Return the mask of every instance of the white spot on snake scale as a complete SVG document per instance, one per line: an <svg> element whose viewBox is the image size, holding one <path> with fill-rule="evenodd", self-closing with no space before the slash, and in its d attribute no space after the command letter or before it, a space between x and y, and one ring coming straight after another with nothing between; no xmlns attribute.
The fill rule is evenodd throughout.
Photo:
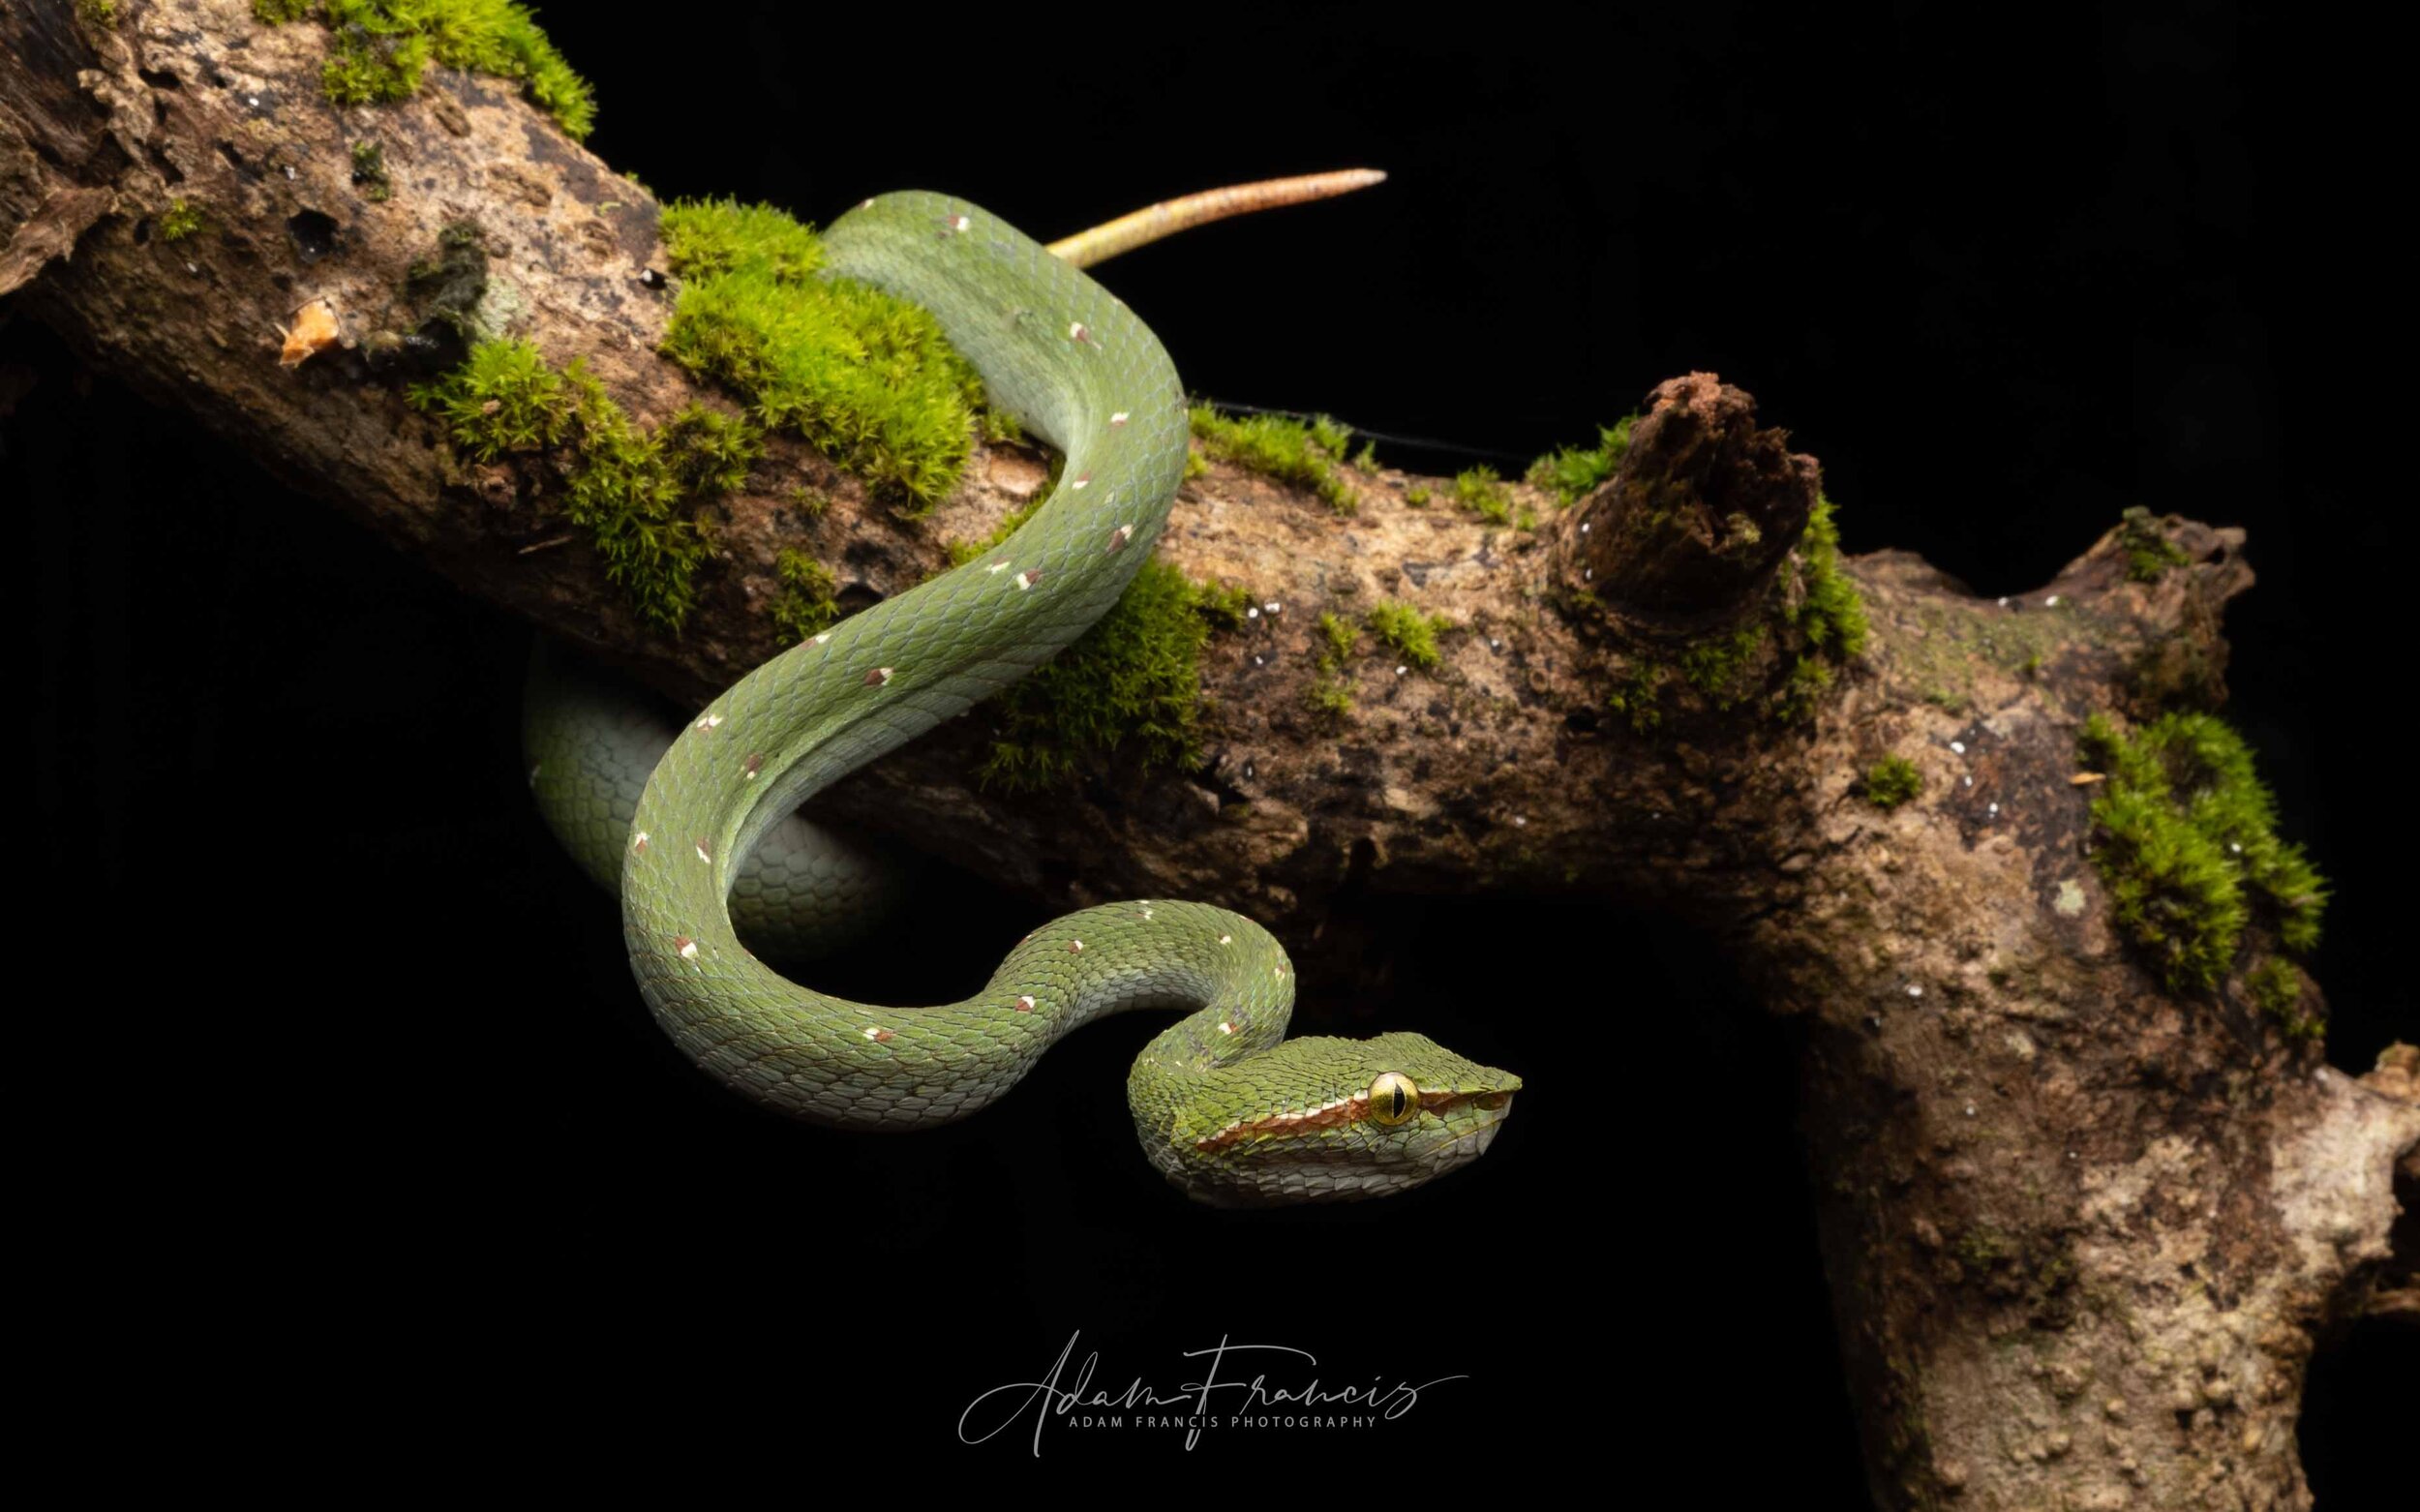
<svg viewBox="0 0 2420 1512"><path fill-rule="evenodd" d="M1117 411L1111 415L1108 423L1113 427L1122 427L1130 420L1130 414L1126 411Z"/></svg>
<svg viewBox="0 0 2420 1512"><path fill-rule="evenodd" d="M698 956L698 946L694 940L685 936L677 936L674 942L678 953L681 958L694 961Z"/></svg>
<svg viewBox="0 0 2420 1512"><path fill-rule="evenodd" d="M1018 1013L1031 1013L1035 1011L1036 1001L1032 995L1021 995L1016 999L1015 1008Z"/></svg>
<svg viewBox="0 0 2420 1512"><path fill-rule="evenodd" d="M868 671L863 680L863 686L878 686L887 684L892 679L893 669L887 667L878 667Z"/></svg>
<svg viewBox="0 0 2420 1512"><path fill-rule="evenodd" d="M1087 327L1081 321L1072 322L1069 331L1070 339L1079 343L1089 343L1091 338Z"/></svg>
<svg viewBox="0 0 2420 1512"><path fill-rule="evenodd" d="M1107 549L1112 554L1123 550L1133 534L1133 528L1131 524L1123 524L1112 532ZM532 775L534 781L534 770Z"/></svg>
<svg viewBox="0 0 2420 1512"><path fill-rule="evenodd" d="M831 638L829 632L822 632L811 637L811 644L819 646L826 644Z"/></svg>
<svg viewBox="0 0 2420 1512"><path fill-rule="evenodd" d="M963 215L958 215L952 223L952 229L959 234L965 234L971 227L971 219Z"/></svg>
<svg viewBox="0 0 2420 1512"><path fill-rule="evenodd" d="M699 719L694 726L697 730L710 732L723 722L723 715L710 712Z"/></svg>
<svg viewBox="0 0 2420 1512"><path fill-rule="evenodd" d="M1224 1020L1218 1026L1220 1032L1225 1035L1232 1035L1235 1031L1235 1026L1231 1021Z"/></svg>
<svg viewBox="0 0 2420 1512"><path fill-rule="evenodd" d="M1001 559L988 564L987 572L994 575L1008 568L1012 564L1006 559Z"/></svg>
<svg viewBox="0 0 2420 1512"><path fill-rule="evenodd" d="M1071 953L1080 953L1084 949L1083 943L1079 940L1072 940L1069 949Z"/></svg>
<svg viewBox="0 0 2420 1512"><path fill-rule="evenodd" d="M694 841L695 852L701 862L711 863L711 858L709 846L705 839L701 838Z"/></svg>
<svg viewBox="0 0 2420 1512"><path fill-rule="evenodd" d="M743 775L745 779L752 780L758 775L762 768L764 759L761 753L750 753L743 763Z"/></svg>
<svg viewBox="0 0 2420 1512"><path fill-rule="evenodd" d="M1032 586L1043 579L1044 573L1039 569L1031 569L1025 572L1020 572L1013 580L1020 590L1029 590Z"/></svg>
<svg viewBox="0 0 2420 1512"><path fill-rule="evenodd" d="M1072 490L1079 491L1088 486L1091 480L1091 475L1088 471L1074 478L1071 485Z"/></svg>
<svg viewBox="0 0 2420 1512"><path fill-rule="evenodd" d="M875 1026L869 1026L863 1032L863 1036L868 1042L883 1043L892 1040L894 1036L892 1030Z"/></svg>
<svg viewBox="0 0 2420 1512"><path fill-rule="evenodd" d="M634 835L631 848L634 853L644 853L648 848L650 836L647 832L641 831Z"/></svg>
<svg viewBox="0 0 2420 1512"><path fill-rule="evenodd" d="M1219 939L1218 943L1223 946L1227 946L1231 944L1232 938L1231 934L1223 934Z"/></svg>

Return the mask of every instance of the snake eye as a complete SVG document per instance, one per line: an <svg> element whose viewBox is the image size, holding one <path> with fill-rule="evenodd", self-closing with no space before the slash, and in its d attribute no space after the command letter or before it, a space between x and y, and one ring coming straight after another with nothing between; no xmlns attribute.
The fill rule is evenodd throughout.
<svg viewBox="0 0 2420 1512"><path fill-rule="evenodd" d="M1385 1071L1373 1081L1368 1094L1370 1119L1382 1126L1393 1127L1408 1121L1420 1106L1420 1093L1410 1078L1399 1073Z"/></svg>

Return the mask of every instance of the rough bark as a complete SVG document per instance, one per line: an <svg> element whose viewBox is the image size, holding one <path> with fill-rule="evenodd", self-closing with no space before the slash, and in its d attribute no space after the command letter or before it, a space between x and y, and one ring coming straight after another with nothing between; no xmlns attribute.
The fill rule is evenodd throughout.
<svg viewBox="0 0 2420 1512"><path fill-rule="evenodd" d="M832 805L1058 905L1149 893L1219 900L1301 939L1348 879L1378 893L1587 891L1677 911L1722 935L1778 1012L1807 1020L1806 1123L1837 1312L1880 1503L1983 1507L2307 1506L2292 1429L2314 1331L2357 1311L2412 1308L2411 1255L2389 1258L2396 1162L2420 1180L2420 1070L2406 1051L2357 1080L2278 1035L2230 983L2210 995L2168 994L2113 934L2075 776L2075 730L2092 711L2211 704L2223 695L2222 606L2252 583L2237 532L2163 521L2187 563L2139 584L2113 531L2040 591L1992 603L1900 552L1844 563L1873 620L1872 643L1794 718L1772 712L1792 647L1776 634L1749 661L1743 699L1678 687L1652 729L1608 712L1608 691L1652 660L1780 606L1815 492L1816 465L1755 425L1749 399L1701 374L1659 388L1618 477L1529 532L1407 501L1403 474L1364 476L1358 516L1222 465L1185 488L1164 552L1192 575L1250 586L1262 612L1205 656L1212 737L1200 770L1143 773L1105 758L1072 792L1025 801L979 801L967 774L988 735L980 711L843 786ZM678 640L649 633L562 526L555 481L541 465L460 466L372 356L420 330L408 274L454 223L477 225L497 309L558 363L577 355L645 422L704 396L655 350L669 315L652 202L496 81L439 73L409 105L340 110L318 93L319 28L262 29L230 4L133 8L114 31L80 24L68 5L8 7L9 61L0 75L0 289L87 355L469 589L624 663L673 696L697 701L773 650L774 552L800 542L841 568L844 608L906 589L1042 486L1043 461L1013 446L979 450L963 488L926 520L900 520L805 447L776 438L745 494L724 499L697 611ZM1432 672L1361 656L1348 715L1316 711L1320 611L1346 613L1397 597L1455 623ZM1914 761L1924 796L1890 812L1861 801L1858 780L1885 753ZM282 332L315 301L333 311L340 343L286 367ZM377 137L395 193L374 200L352 179L351 143ZM204 229L172 242L161 230L174 200L200 207ZM836 500L813 519L784 500L802 482Z"/></svg>

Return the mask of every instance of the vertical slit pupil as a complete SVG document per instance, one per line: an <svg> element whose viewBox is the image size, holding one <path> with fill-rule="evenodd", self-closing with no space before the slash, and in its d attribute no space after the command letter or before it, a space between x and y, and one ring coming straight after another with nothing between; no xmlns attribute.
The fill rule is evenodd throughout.
<svg viewBox="0 0 2420 1512"><path fill-rule="evenodd" d="M1406 1102L1406 1095L1402 1086L1399 1082L1393 1089L1393 1112L1395 1116L1401 1117L1405 1111Z"/></svg>

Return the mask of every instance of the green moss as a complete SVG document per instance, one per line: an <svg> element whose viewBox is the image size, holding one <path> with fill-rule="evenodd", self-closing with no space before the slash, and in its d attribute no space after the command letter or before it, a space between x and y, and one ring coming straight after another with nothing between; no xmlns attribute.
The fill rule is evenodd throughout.
<svg viewBox="0 0 2420 1512"><path fill-rule="evenodd" d="M1454 482L1453 497L1462 507L1491 524L1505 524L1511 521L1512 497L1496 470L1492 467L1478 466L1458 474Z"/></svg>
<svg viewBox="0 0 2420 1512"><path fill-rule="evenodd" d="M819 519L829 510L832 501L829 496L802 485L792 485L785 492L783 497L790 505L800 510L810 519Z"/></svg>
<svg viewBox="0 0 2420 1512"><path fill-rule="evenodd" d="M1608 701L1609 707L1625 717L1634 732L1645 734L1658 726L1663 718L1660 704L1661 687L1667 674L1666 667L1653 661L1642 660L1633 663L1618 680Z"/></svg>
<svg viewBox="0 0 2420 1512"><path fill-rule="evenodd" d="M1306 702L1313 712L1328 719L1340 721L1349 716L1355 707L1353 699L1354 685L1349 680L1328 679L1314 682L1306 689Z"/></svg>
<svg viewBox="0 0 2420 1512"><path fill-rule="evenodd" d="M1358 646L1358 632L1348 623L1331 612L1322 612L1317 621L1317 626L1325 643L1325 649L1319 652L1319 665L1330 673L1340 671L1352 655Z"/></svg>
<svg viewBox="0 0 2420 1512"><path fill-rule="evenodd" d="M351 166L350 181L363 192L364 197L374 201L383 201L391 197L391 180L383 163L382 145L374 138L363 138L352 143L350 150Z"/></svg>
<svg viewBox="0 0 2420 1512"><path fill-rule="evenodd" d="M776 558L775 570L782 589L770 605L770 613L786 637L794 642L804 640L829 628L841 618L836 599L837 580L827 566L797 549L783 549Z"/></svg>
<svg viewBox="0 0 2420 1512"><path fill-rule="evenodd" d="M1432 502L1434 496L1433 491L1425 485L1416 485L1407 489L1404 498L1407 505L1415 508L1425 508Z"/></svg>
<svg viewBox="0 0 2420 1512"><path fill-rule="evenodd" d="M2323 1013L2302 1012L2303 986L2301 973L2286 960L2267 955L2252 968L2246 979L2248 993L2261 1012L2276 1020L2285 1037L2297 1040L2317 1040L2324 1036L2325 1020Z"/></svg>
<svg viewBox="0 0 2420 1512"><path fill-rule="evenodd" d="M1790 673L1769 702L1769 712L1780 723L1797 723L1811 719L1834 679L1830 664L1811 656L1796 657Z"/></svg>
<svg viewBox="0 0 2420 1512"><path fill-rule="evenodd" d="M80 16L88 22L106 28L114 29L119 18L117 0L77 0L76 8Z"/></svg>
<svg viewBox="0 0 2420 1512"><path fill-rule="evenodd" d="M1916 798L1923 788L1921 774L1912 762L1902 756L1889 755L1875 763L1866 772L1861 787L1861 796L1869 802L1885 810L1892 809Z"/></svg>
<svg viewBox="0 0 2420 1512"><path fill-rule="evenodd" d="M565 514L595 549L607 572L643 618L664 630L678 630L693 603L695 571L710 546L697 506L743 483L757 441L746 422L690 406L655 433L641 431L579 362L557 371L526 341L480 343L462 366L434 382L411 385L408 398L443 422L453 447L476 461L493 461L509 453L564 449L555 461L566 480Z"/></svg>
<svg viewBox="0 0 2420 1512"><path fill-rule="evenodd" d="M1407 604L1389 600L1374 605L1365 618L1371 631L1380 642L1395 649L1407 664L1424 669L1436 668L1440 659L1436 636L1454 627L1451 620L1441 616L1424 616Z"/></svg>
<svg viewBox="0 0 2420 1512"><path fill-rule="evenodd" d="M1322 612L1316 623L1321 640L1316 646L1317 673L1305 686L1305 702L1314 713L1331 721L1340 721L1353 712L1355 685L1346 670L1357 648L1359 636L1357 628L1332 612Z"/></svg>
<svg viewBox="0 0 2420 1512"><path fill-rule="evenodd" d="M710 548L706 528L688 505L693 499L658 438L639 429L577 360L563 374L574 395L578 454L570 472L565 515L587 534L612 581L622 589L639 615L659 628L677 632L693 604L695 569Z"/></svg>
<svg viewBox="0 0 2420 1512"><path fill-rule="evenodd" d="M1198 598L1196 608L1215 627L1232 630L1241 629L1247 620L1247 613L1252 603L1252 594L1242 586L1200 584L1197 588Z"/></svg>
<svg viewBox="0 0 2420 1512"><path fill-rule="evenodd" d="M593 92L546 39L527 7L512 0L317 0L316 6L289 0L253 0L256 18L272 25L300 18L315 8L331 32L331 50L322 67L321 85L330 100L341 105L387 104L412 98L430 62L517 81L531 102L549 113L574 138L586 137L594 123Z"/></svg>
<svg viewBox="0 0 2420 1512"><path fill-rule="evenodd" d="M349 22L335 27L335 41L321 70L321 88L331 102L341 105L392 104L413 97L431 55L427 37L412 31L378 31Z"/></svg>
<svg viewBox="0 0 2420 1512"><path fill-rule="evenodd" d="M187 238L203 228L206 224L206 217L199 207L181 197L172 200L167 210L161 216L158 226L159 235L164 242L172 243Z"/></svg>
<svg viewBox="0 0 2420 1512"><path fill-rule="evenodd" d="M741 491L762 448L762 433L744 417L724 414L693 402L676 413L657 433L669 469L685 494L708 497Z"/></svg>
<svg viewBox="0 0 2420 1512"><path fill-rule="evenodd" d="M823 258L820 244L807 227L778 210L722 200L668 205L661 224L670 266L685 281L661 350L689 371L723 383L746 402L762 427L793 431L865 480L871 490L916 515L927 511L955 485L971 449L983 383L971 366L949 346L929 313L859 283L813 277Z"/></svg>
<svg viewBox="0 0 2420 1512"><path fill-rule="evenodd" d="M2249 749L2232 728L2205 713L2170 713L2127 738L2106 714L2095 714L2080 738L2081 757L2107 776L2091 808L2096 832L2095 862L2110 892L2119 927L2148 955L2172 991L2213 987L2231 969L2247 925L2257 922L2289 953L2302 953L2316 945L2328 889L2300 848L2277 838L2274 796L2257 778Z"/></svg>
<svg viewBox="0 0 2420 1512"><path fill-rule="evenodd" d="M1337 514L1347 516L1356 512L1359 499L1336 468L1353 434L1333 419L1320 415L1308 423L1278 415L1223 416L1208 406L1195 406L1190 412L1193 434L1211 454L1272 477L1311 489Z"/></svg>
<svg viewBox="0 0 2420 1512"><path fill-rule="evenodd" d="M1198 448L1189 444L1182 479L1189 482L1207 474L1208 465Z"/></svg>
<svg viewBox="0 0 2420 1512"><path fill-rule="evenodd" d="M732 200L681 201L664 207L659 233L672 270L694 282L740 274L758 276L777 285L803 285L824 263L823 248L811 228L787 213L768 205L747 205Z"/></svg>
<svg viewBox="0 0 2420 1512"><path fill-rule="evenodd" d="M1376 472L1380 469L1380 463L1375 449L1375 442L1366 440L1363 444L1351 457L1350 465L1358 469L1369 472Z"/></svg>
<svg viewBox="0 0 2420 1512"><path fill-rule="evenodd" d="M1797 616L1798 628L1813 646L1839 660L1853 659L1862 653L1870 630L1860 596L1839 567L1839 538L1832 502L1819 493L1798 549L1802 596Z"/></svg>
<svg viewBox="0 0 2420 1512"><path fill-rule="evenodd" d="M1599 427L1600 443L1594 448L1565 448L1537 459L1527 471L1526 481L1555 495L1560 503L1568 505L1598 487L1618 471L1639 415L1634 413L1608 427Z"/></svg>
<svg viewBox="0 0 2420 1512"><path fill-rule="evenodd" d="M2148 509L2138 505L2123 510L2119 538L2128 558L2130 579L2138 582L2155 582L2170 568L2187 564L2191 559L2189 554L2166 537Z"/></svg>
<svg viewBox="0 0 2420 1512"><path fill-rule="evenodd" d="M1306 424L1314 444L1331 457L1341 459L1346 455L1354 435L1353 431L1329 415L1314 415Z"/></svg>
<svg viewBox="0 0 2420 1512"><path fill-rule="evenodd" d="M565 437L573 416L573 398L561 375L547 364L535 347L524 340L484 343L473 348L465 364L437 381L414 385L407 392L413 405L441 418L456 449L479 461L492 461L506 453L558 445Z"/></svg>
<svg viewBox="0 0 2420 1512"><path fill-rule="evenodd" d="M1002 729L979 773L983 784L1014 790L1042 788L1073 776L1083 753L1133 750L1139 767L1196 765L1200 758L1200 658L1216 610L1205 613L1205 591L1170 563L1147 561L1115 606L1075 643L1002 694L991 706Z"/></svg>
<svg viewBox="0 0 2420 1512"><path fill-rule="evenodd" d="M1763 622L1750 621L1724 635L1700 641L1685 648L1679 655L1678 666L1684 680L1694 688L1708 695L1717 709L1730 709L1746 696L1748 678L1768 633Z"/></svg>

